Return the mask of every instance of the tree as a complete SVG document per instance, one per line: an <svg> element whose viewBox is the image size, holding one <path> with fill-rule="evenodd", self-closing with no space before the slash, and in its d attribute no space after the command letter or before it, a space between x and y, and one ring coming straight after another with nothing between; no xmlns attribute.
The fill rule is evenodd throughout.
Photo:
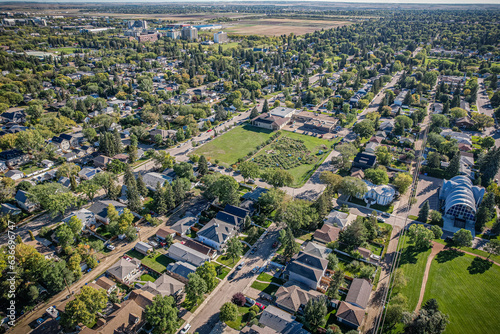
<svg viewBox="0 0 500 334"><path fill-rule="evenodd" d="M211 175L207 175L201 180L205 183L206 188L203 194L206 198L210 199L214 199L218 197L219 201L222 205L229 204L234 205L239 202L239 195L238 191L239 185L237 181L232 177L228 175L213 174Z"/></svg>
<svg viewBox="0 0 500 334"><path fill-rule="evenodd" d="M283 249L283 257L284 255L286 261L289 261L295 254L299 252L300 248L300 247L296 242L291 228L287 227L286 229L283 229L279 231L279 239L282 245Z"/></svg>
<svg viewBox="0 0 500 334"><path fill-rule="evenodd" d="M243 244L236 238L234 237L227 241L226 257L232 259L232 263L234 263L235 259L239 259L239 258L243 253Z"/></svg>
<svg viewBox="0 0 500 334"><path fill-rule="evenodd" d="M434 233L421 224L413 224L409 227L408 232L410 243L414 244L418 249L422 249L430 247L431 241L434 237Z"/></svg>
<svg viewBox="0 0 500 334"><path fill-rule="evenodd" d="M328 262L328 269L332 270L336 270L337 266L339 262L339 261L336 255L332 252L333 253L328 254L327 258Z"/></svg>
<svg viewBox="0 0 500 334"><path fill-rule="evenodd" d="M449 321L449 317L438 310L438 306L437 301L431 299L424 304L419 312L411 315L405 323L404 334L413 334L426 333L439 334L444 332Z"/></svg>
<svg viewBox="0 0 500 334"><path fill-rule="evenodd" d="M76 190L86 195L89 201L93 202L93 200L98 192L101 188L101 186L94 181L90 180L84 180L78 185Z"/></svg>
<svg viewBox="0 0 500 334"><path fill-rule="evenodd" d="M340 153L340 156L333 159L332 160L332 164L333 164L338 168L343 170L347 170L351 168L352 163L351 162L351 157L355 156L356 155L358 151L354 144L350 143L346 143L335 146L335 150Z"/></svg>
<svg viewBox="0 0 500 334"><path fill-rule="evenodd" d="M373 122L367 119L365 119L355 124L353 128L353 131L363 138L368 138L372 136L375 132L375 128Z"/></svg>
<svg viewBox="0 0 500 334"><path fill-rule="evenodd" d="M419 221L422 222L426 223L428 219L430 209L429 202L427 201L425 201L419 211L418 218Z"/></svg>
<svg viewBox="0 0 500 334"><path fill-rule="evenodd" d="M336 270L331 278L331 280L328 288L326 292L326 295L331 299L338 299L339 297L339 289L341 286L344 280L344 275L343 271L339 269L340 270Z"/></svg>
<svg viewBox="0 0 500 334"><path fill-rule="evenodd" d="M88 127L82 130L84 136L89 142L93 144L97 138L97 133L95 129L91 127Z"/></svg>
<svg viewBox="0 0 500 334"><path fill-rule="evenodd" d="M398 135L403 135L405 131L411 129L413 125L413 121L410 117L403 115L398 115L400 116L396 116L395 121L394 129L394 133Z"/></svg>
<svg viewBox="0 0 500 334"><path fill-rule="evenodd" d="M386 146L380 146L376 148L376 152L375 154L377 158L378 163L384 165L388 165L391 163L392 159L392 154L391 154Z"/></svg>
<svg viewBox="0 0 500 334"><path fill-rule="evenodd" d="M455 154L451 160L450 159L449 165L446 170L446 173L449 179L459 174L460 170L460 154L456 153Z"/></svg>
<svg viewBox="0 0 500 334"><path fill-rule="evenodd" d="M330 171L322 171L320 175L320 181L323 183L327 184L329 188L333 190L334 192L338 192L340 185L342 181L342 176L341 176Z"/></svg>
<svg viewBox="0 0 500 334"><path fill-rule="evenodd" d="M170 154L165 151L155 151L153 157L153 159L157 165L160 165L162 170L164 170L168 168L172 168L175 160L174 159Z"/></svg>
<svg viewBox="0 0 500 334"><path fill-rule="evenodd" d="M263 104L262 113L266 113L269 112L269 108L267 99L265 99Z"/></svg>
<svg viewBox="0 0 500 334"><path fill-rule="evenodd" d="M292 200L283 202L281 206L278 209L275 216L275 221L280 222L286 222L287 226L294 230L302 228L312 230L316 229L319 221L320 221L318 213L314 205L310 202L306 200L296 199Z"/></svg>
<svg viewBox="0 0 500 334"><path fill-rule="evenodd" d="M480 113L474 112L476 113L472 113L472 120L475 121L479 129L484 129L488 127L492 127L494 124L494 119L491 117L487 115Z"/></svg>
<svg viewBox="0 0 500 334"><path fill-rule="evenodd" d="M442 230L439 226L435 225L431 226L431 231L433 232L434 236L435 239L439 239L443 235L443 231ZM432 211L435 212L437 211Z"/></svg>
<svg viewBox="0 0 500 334"><path fill-rule="evenodd" d="M439 153L437 152L430 152L428 155L427 160L427 164L429 168L439 168L441 163L441 157Z"/></svg>
<svg viewBox="0 0 500 334"><path fill-rule="evenodd" d="M153 300L152 304L146 307L145 313L145 317L149 324L153 325L153 333L156 334L172 334L176 332L178 325L178 310L174 299L172 296L168 296L156 295Z"/></svg>
<svg viewBox="0 0 500 334"><path fill-rule="evenodd" d="M258 117L259 113L257 109L257 107L254 107L251 112L249 118L249 119L253 119L257 117Z"/></svg>
<svg viewBox="0 0 500 334"><path fill-rule="evenodd" d="M74 300L70 301L67 305L63 317L64 323L72 327L79 323L82 323L87 325L92 324L95 320L97 313L100 313L106 306L108 299L106 292L102 289L97 290L89 286L84 286L79 294L76 295Z"/></svg>
<svg viewBox="0 0 500 334"><path fill-rule="evenodd" d="M389 182L389 178L387 172L384 167L379 167L377 168L370 168L365 170L365 178L377 185L383 184L387 184Z"/></svg>
<svg viewBox="0 0 500 334"><path fill-rule="evenodd" d="M60 244L63 248L68 245L72 245L74 242L74 234L69 226L65 224L62 224L57 228L56 235L59 241L59 246Z"/></svg>
<svg viewBox="0 0 500 334"><path fill-rule="evenodd" d="M230 321L234 321L237 319L238 315L238 309L236 305L230 302L225 302L220 309L220 313L219 317L221 321L225 322Z"/></svg>
<svg viewBox="0 0 500 334"><path fill-rule="evenodd" d="M368 190L366 183L359 179L358 178L346 176L342 180L340 187L340 192L348 196L356 196L354 197L361 196L359 197L364 196Z"/></svg>
<svg viewBox="0 0 500 334"><path fill-rule="evenodd" d="M80 172L81 168L77 165L73 163L66 163L66 162L62 164L57 168L56 177L56 178L65 177L70 178L71 176L75 176Z"/></svg>
<svg viewBox="0 0 500 334"><path fill-rule="evenodd" d="M236 305L242 307L246 303L246 299L244 294L240 292L236 292L232 297L231 301Z"/></svg>
<svg viewBox="0 0 500 334"><path fill-rule="evenodd" d="M186 298L191 302L196 304L199 299L203 294L207 292L207 287L205 282L198 274L194 273L190 273L189 275L188 273L188 282L185 286Z"/></svg>
<svg viewBox="0 0 500 334"><path fill-rule="evenodd" d="M471 232L465 229L461 229L454 233L453 238L453 243L458 247L471 247L473 238Z"/></svg>
<svg viewBox="0 0 500 334"><path fill-rule="evenodd" d="M431 128L437 128L435 129L444 128L448 128L449 126L449 118L442 114L432 114L431 117Z"/></svg>
<svg viewBox="0 0 500 334"><path fill-rule="evenodd" d="M266 192L262 193L259 197L257 201L257 205L258 205L262 213L269 213L273 211L278 207L279 207L283 200L285 193L283 190L276 188L271 188Z"/></svg>
<svg viewBox="0 0 500 334"><path fill-rule="evenodd" d="M196 273L205 281L207 288L207 292L209 292L213 290L217 285L218 281L215 266L212 262L206 262L201 266L200 266L196 269Z"/></svg>
<svg viewBox="0 0 500 334"><path fill-rule="evenodd" d="M319 327L323 326L326 322L325 318L328 312L326 303L325 298L318 297L316 298L311 298L307 303L304 309L304 317L305 321L309 328L315 331Z"/></svg>
<svg viewBox="0 0 500 334"><path fill-rule="evenodd" d="M491 137L483 137L481 141L481 147L486 148L484 149L489 149L495 145L495 140Z"/></svg>
<svg viewBox="0 0 500 334"><path fill-rule="evenodd" d="M484 250L489 253L488 258L489 259L491 255L499 255L500 253L500 240L496 239L492 239L484 246Z"/></svg>
<svg viewBox="0 0 500 334"><path fill-rule="evenodd" d="M204 155L201 155L199 160L198 163L198 174L201 176L203 176L207 174L208 172L208 164L206 159Z"/></svg>
<svg viewBox="0 0 500 334"><path fill-rule="evenodd" d="M240 162L239 169L240 171L243 178L245 183L247 179L251 178L249 179L257 178L259 175L259 166L257 163L250 161L245 161L241 163Z"/></svg>
<svg viewBox="0 0 500 334"><path fill-rule="evenodd" d="M276 188L279 187L288 186L292 184L294 180L293 176L287 171L283 169L279 168L268 168L263 172L262 177L265 181L271 185Z"/></svg>
<svg viewBox="0 0 500 334"><path fill-rule="evenodd" d="M402 194L404 194L412 183L413 181L412 176L408 173L398 173L394 179L393 183L398 189L398 191Z"/></svg>
<svg viewBox="0 0 500 334"><path fill-rule="evenodd" d="M70 285L74 280L74 276L72 272L68 269L64 260L60 260L56 262L54 261L47 261L41 269L41 277L50 294L53 294L61 291L65 286L65 278L67 284Z"/></svg>
<svg viewBox="0 0 500 334"><path fill-rule="evenodd" d="M450 114L453 120L454 119L462 118L466 116L467 116L467 111L461 108L457 107L450 109Z"/></svg>
<svg viewBox="0 0 500 334"><path fill-rule="evenodd" d="M68 225L73 233L74 234L76 235L80 233L83 227L83 224L81 220L76 216L71 216L70 220L68 221Z"/></svg>
<svg viewBox="0 0 500 334"><path fill-rule="evenodd" d="M137 188L138 191L140 195L144 197L148 195L149 191L144 181L141 173L139 173L136 180Z"/></svg>
<svg viewBox="0 0 500 334"><path fill-rule="evenodd" d="M343 232L340 236L339 240L346 245L347 249L352 250L357 248L362 245L366 238L366 228L363 222L357 219L352 223L345 228Z"/></svg>
<svg viewBox="0 0 500 334"><path fill-rule="evenodd" d="M430 223L436 225L442 224L443 220L442 216L440 212L435 210L432 210L430 213L429 218L430 216Z"/></svg>

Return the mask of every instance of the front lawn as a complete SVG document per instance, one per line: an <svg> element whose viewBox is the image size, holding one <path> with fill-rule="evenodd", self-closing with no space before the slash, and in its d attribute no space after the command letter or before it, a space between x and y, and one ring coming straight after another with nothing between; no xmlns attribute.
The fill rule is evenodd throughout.
<svg viewBox="0 0 500 334"><path fill-rule="evenodd" d="M262 272L257 278L258 281L267 282L273 282L279 284L283 284L284 282L284 281L269 274L265 272Z"/></svg>
<svg viewBox="0 0 500 334"><path fill-rule="evenodd" d="M232 268L238 263L239 259L235 259L229 258L224 255L220 255L215 261L226 266Z"/></svg>
<svg viewBox="0 0 500 334"><path fill-rule="evenodd" d="M194 151L194 154L201 155L211 159L212 162L218 160L227 166L231 165L237 162L239 159L244 157L251 152L256 149L256 147L264 143L273 135L273 131L247 125L237 127L226 133L217 137Z"/></svg>
<svg viewBox="0 0 500 334"><path fill-rule="evenodd" d="M389 205L385 206L377 204L374 204L369 207L372 208L376 210L385 212L390 213L392 213L394 209L394 207L393 205Z"/></svg>
<svg viewBox="0 0 500 334"><path fill-rule="evenodd" d="M218 278L222 280L223 279L229 274L230 270L230 269L220 265L217 265L216 268L220 274L217 275Z"/></svg>
<svg viewBox="0 0 500 334"><path fill-rule="evenodd" d="M500 287L497 282L500 275L500 267L481 259L451 250L447 250L439 253L432 262L423 302L431 298L436 298L442 312L449 315L450 320L445 333L475 334L480 333L497 333L500 326L500 318L497 313L500 308Z"/></svg>
<svg viewBox="0 0 500 334"><path fill-rule="evenodd" d="M261 291L270 295L274 295L274 294L278 289L280 287L274 284L257 282L258 281L254 281L251 286L253 288L257 290Z"/></svg>
<svg viewBox="0 0 500 334"><path fill-rule="evenodd" d="M242 325L246 325L245 324L244 320L247 320L247 312L248 314L250 308L248 307L238 307L238 316L236 320L234 321L227 321L226 324L230 327L238 331L242 329Z"/></svg>
<svg viewBox="0 0 500 334"><path fill-rule="evenodd" d="M150 268L155 271L159 273L163 273L166 269L168 265L169 264L175 262L174 260L170 258L165 255L158 252L157 252L152 255L144 257L141 262L145 266Z"/></svg>

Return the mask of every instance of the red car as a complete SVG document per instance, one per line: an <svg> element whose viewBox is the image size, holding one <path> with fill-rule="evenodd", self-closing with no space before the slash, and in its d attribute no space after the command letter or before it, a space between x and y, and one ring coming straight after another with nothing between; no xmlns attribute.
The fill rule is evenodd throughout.
<svg viewBox="0 0 500 334"><path fill-rule="evenodd" d="M256 302L255 305L257 306L262 310L266 309L264 308L266 307L262 304L258 302Z"/></svg>

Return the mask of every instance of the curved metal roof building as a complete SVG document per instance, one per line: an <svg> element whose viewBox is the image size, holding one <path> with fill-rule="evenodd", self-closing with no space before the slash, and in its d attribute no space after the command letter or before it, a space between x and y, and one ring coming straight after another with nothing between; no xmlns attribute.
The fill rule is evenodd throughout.
<svg viewBox="0 0 500 334"><path fill-rule="evenodd" d="M444 180L439 195L440 199L444 200L444 210L445 214L451 215L459 219L470 220L474 220L477 209L485 193L485 189L473 185L471 180L466 176L459 175L461 176L456 176L449 180Z"/></svg>

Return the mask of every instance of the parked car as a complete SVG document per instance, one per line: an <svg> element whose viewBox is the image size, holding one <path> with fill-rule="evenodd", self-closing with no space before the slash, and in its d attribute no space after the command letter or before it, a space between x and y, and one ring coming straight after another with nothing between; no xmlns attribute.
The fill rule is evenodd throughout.
<svg viewBox="0 0 500 334"><path fill-rule="evenodd" d="M246 182L249 184L255 184L255 180L254 180L251 179Z"/></svg>
<svg viewBox="0 0 500 334"><path fill-rule="evenodd" d="M257 266L253 268L252 271L253 274L257 273L260 268L261 267Z"/></svg>
<svg viewBox="0 0 500 334"><path fill-rule="evenodd" d="M262 304L258 302L257 302L254 304L260 308L258 309L264 310L265 308L266 307Z"/></svg>
<svg viewBox="0 0 500 334"><path fill-rule="evenodd" d="M190 331L191 326L188 322L181 330L180 332L181 334L185 334L188 333L189 329Z"/></svg>
<svg viewBox="0 0 500 334"><path fill-rule="evenodd" d="M149 241L149 244L155 248L159 247L158 246L158 243L154 241Z"/></svg>
<svg viewBox="0 0 500 334"><path fill-rule="evenodd" d="M236 273L238 272L234 271L228 276L228 279L229 281L233 279L236 275Z"/></svg>
<svg viewBox="0 0 500 334"><path fill-rule="evenodd" d="M379 217L378 216L377 221L381 223L385 223L385 219Z"/></svg>
<svg viewBox="0 0 500 334"><path fill-rule="evenodd" d="M385 218L390 218L390 214L386 212L385 212L380 215Z"/></svg>
<svg viewBox="0 0 500 334"><path fill-rule="evenodd" d="M108 250L113 251L115 248L116 247L110 244L109 243L106 247Z"/></svg>
<svg viewBox="0 0 500 334"><path fill-rule="evenodd" d="M245 297L246 299L245 306L252 306L256 303L254 299L253 301L253 299L249 297Z"/></svg>
<svg viewBox="0 0 500 334"><path fill-rule="evenodd" d="M246 262L242 262L237 266L237 270L241 270L243 267L245 263Z"/></svg>
<svg viewBox="0 0 500 334"><path fill-rule="evenodd" d="M256 252L256 248L255 247L253 248L252 249L250 253L253 254Z"/></svg>

